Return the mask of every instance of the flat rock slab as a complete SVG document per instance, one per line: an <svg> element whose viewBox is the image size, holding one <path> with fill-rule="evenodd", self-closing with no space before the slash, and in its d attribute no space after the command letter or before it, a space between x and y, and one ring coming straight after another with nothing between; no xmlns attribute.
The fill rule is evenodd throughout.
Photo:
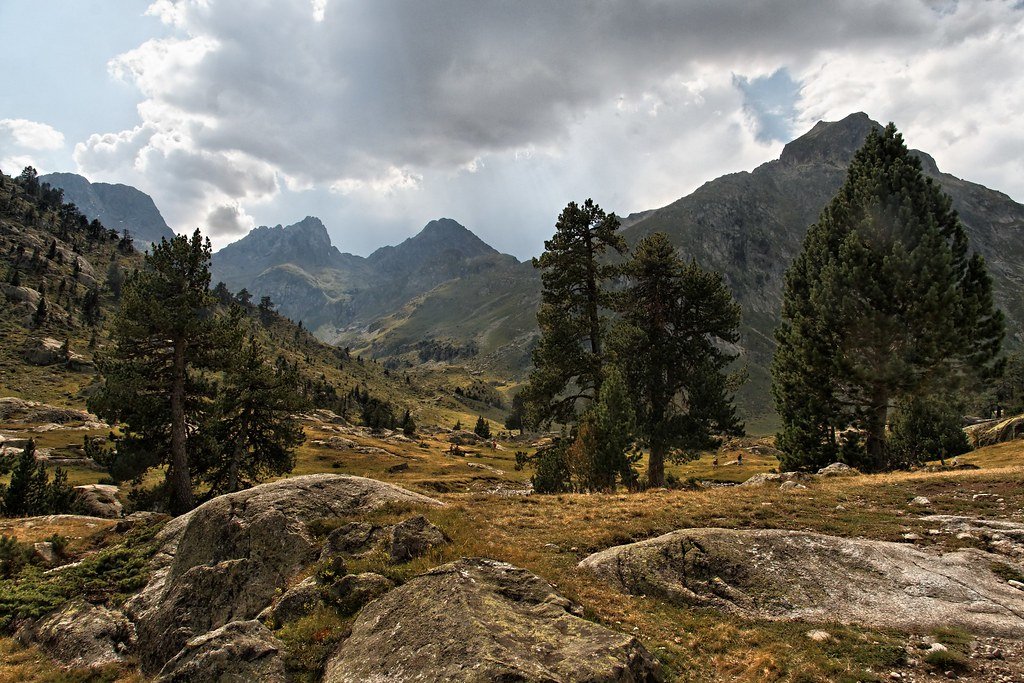
<svg viewBox="0 0 1024 683"><path fill-rule="evenodd" d="M353 623L351 635L329 661L323 679L324 683L351 683L425 681L481 682L490 681L542 682L645 683L661 681L660 665L634 637L607 629L580 617L577 606L555 593L552 586L529 572L505 563L482 559L464 559L433 569L366 605Z"/></svg>
<svg viewBox="0 0 1024 683"><path fill-rule="evenodd" d="M973 549L938 555L904 544L781 530L684 529L638 543L610 548L587 557L578 564L628 592L662 597L677 604L712 607L749 617L850 623L876 627L915 630L957 626L975 633L1017 636L1024 632L1024 591L1018 591L992 572L991 567L1006 558Z"/></svg>
<svg viewBox="0 0 1024 683"><path fill-rule="evenodd" d="M282 480L216 498L169 522L157 537L160 547L153 559L150 582L125 607L138 629L140 660L145 670L158 670L191 639L231 622L251 620L267 607L297 574L317 560L321 544L307 528L309 521L365 513L392 502L439 507L441 502L380 481L346 475L318 474Z"/></svg>

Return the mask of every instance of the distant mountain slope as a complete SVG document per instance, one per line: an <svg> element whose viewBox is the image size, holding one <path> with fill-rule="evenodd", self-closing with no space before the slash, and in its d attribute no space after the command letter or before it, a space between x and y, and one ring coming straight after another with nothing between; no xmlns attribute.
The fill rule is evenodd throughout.
<svg viewBox="0 0 1024 683"><path fill-rule="evenodd" d="M443 219L429 223L421 233L394 247L384 247L365 259L349 255L312 267L306 260L315 249L322 258L333 249L319 228L317 242L298 240L297 228L262 228L214 256L215 274L234 288L245 286L255 295L270 294L285 314L305 321L321 338L387 358L397 364L456 359L482 369L523 377L529 368L529 353L537 334L535 315L540 293L539 275L530 265L498 253L454 220ZM780 157L749 172L733 173L705 183L694 192L662 208L633 214L623 219L625 237L631 245L651 232L665 231L687 258L695 258L703 267L721 272L743 309L742 348L751 379L739 392L738 400L744 417L772 419L768 369L774 348L773 331L776 327L785 271L800 248L804 235L844 180L847 166L871 129L880 125L861 112L837 122L821 122L785 147ZM1024 299L1019 295L1024 279L1024 207L1001 193L939 171L932 157L917 151L924 169L951 197L966 226L972 247L985 255L994 280L997 303L1008 314L1008 341L1015 346L1024 342ZM294 232L297 246L284 248L273 231ZM249 242L254 255L250 263L236 246Z"/></svg>
<svg viewBox="0 0 1024 683"><path fill-rule="evenodd" d="M772 332L777 324L785 271L799 250L807 230L843 182L849 162L871 129L881 125L859 112L836 122L819 122L809 132L785 146L779 159L763 164L751 172L734 173L706 183L691 194L652 212L623 232L631 245L646 235L658 231L666 232L686 257L695 258L703 267L721 271L743 309L743 341L752 378L739 397L748 416L769 410L768 369L774 347ZM939 171L932 157L918 151L924 171L951 196L968 232L971 247L984 255L993 278L997 303L1008 315L1008 337L1014 345L1023 341L1024 305L1019 291L1024 278L1024 208L1006 195Z"/></svg>
<svg viewBox="0 0 1024 683"><path fill-rule="evenodd" d="M90 219L99 219L106 227L119 231L127 230L142 248L163 238L171 239L175 234L166 223L150 196L133 187L121 184L91 183L84 177L71 173L54 173L40 176L39 181L64 190L65 201L73 203Z"/></svg>
<svg viewBox="0 0 1024 683"><path fill-rule="evenodd" d="M502 313L511 294L523 288L535 289L534 275L513 257L499 253L458 222L447 218L431 221L416 235L395 246L382 247L366 258L340 253L331 243L325 227L317 218L309 217L291 226L261 227L213 255L213 279L224 281L234 292L246 287L255 298L269 295L282 313L316 330L322 338L385 357L411 353L410 359L466 358L493 351L508 341L503 335L505 320L513 315L522 319L508 325L509 329L535 328L533 298L518 297L510 313Z"/></svg>

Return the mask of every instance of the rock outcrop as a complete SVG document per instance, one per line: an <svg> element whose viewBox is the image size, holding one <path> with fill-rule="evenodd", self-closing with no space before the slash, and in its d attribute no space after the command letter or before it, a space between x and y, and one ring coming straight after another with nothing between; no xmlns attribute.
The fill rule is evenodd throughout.
<svg viewBox="0 0 1024 683"><path fill-rule="evenodd" d="M965 428L969 439L974 447L978 448L1008 441L1024 437L1024 415L1018 415L1004 419L988 421Z"/></svg>
<svg viewBox="0 0 1024 683"><path fill-rule="evenodd" d="M392 562L405 562L423 555L431 548L445 544L448 540L442 530L420 515L406 520L392 527L389 536L389 557Z"/></svg>
<svg viewBox="0 0 1024 683"><path fill-rule="evenodd" d="M281 644L266 627L256 620L232 622L216 630L193 639L170 661L165 665L156 679L157 683L257 682L264 683L285 683L286 679Z"/></svg>
<svg viewBox="0 0 1024 683"><path fill-rule="evenodd" d="M0 401L0 421L15 423L51 423L64 424L77 422L90 423L98 423L98 418L88 412L55 406L43 403L12 397L2 397Z"/></svg>
<svg viewBox="0 0 1024 683"><path fill-rule="evenodd" d="M425 573L366 606L352 625L352 633L326 665L324 683L361 683L367 681L504 681L533 682L592 681L633 683L661 681L659 664L634 637L610 630L581 618L577 606L555 593L553 587L529 572L494 560L463 559Z"/></svg>
<svg viewBox="0 0 1024 683"><path fill-rule="evenodd" d="M20 642L37 646L62 665L75 668L95 667L122 662L126 652L134 642L135 632L133 625L121 613L77 600L67 604L63 608L20 630L17 637Z"/></svg>
<svg viewBox="0 0 1024 683"><path fill-rule="evenodd" d="M93 366L91 362L81 355L73 351L64 349L63 342L51 337L29 338L25 343L22 350L22 357L29 364L38 366L65 365L70 368L78 370Z"/></svg>
<svg viewBox="0 0 1024 683"><path fill-rule="evenodd" d="M711 607L752 617L852 623L885 628L918 629L955 626L976 633L1007 635L1024 633L1024 592L1017 591L991 572L991 566L1002 557L973 549L938 555L904 544L780 530L685 529L637 543L610 548L585 558L580 564L623 590L638 594L656 595L675 603Z"/></svg>
<svg viewBox="0 0 1024 683"><path fill-rule="evenodd" d="M119 489L116 485L102 484L88 484L74 487L76 501L84 515L113 519L121 518L123 514L123 507L117 496Z"/></svg>
<svg viewBox="0 0 1024 683"><path fill-rule="evenodd" d="M392 502L437 507L441 502L379 481L344 475L320 474L285 479L214 499L167 524L157 537L160 547L152 561L152 574L148 585L125 606L138 629L140 660L145 670L158 670L192 639L231 622L251 620L264 610L293 578L319 558L321 545L306 526L312 520L366 513Z"/></svg>

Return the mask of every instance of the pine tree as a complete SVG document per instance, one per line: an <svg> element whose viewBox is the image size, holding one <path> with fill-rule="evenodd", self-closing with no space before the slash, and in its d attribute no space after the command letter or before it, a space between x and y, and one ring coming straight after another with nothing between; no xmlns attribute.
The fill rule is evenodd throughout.
<svg viewBox="0 0 1024 683"><path fill-rule="evenodd" d="M474 433L482 439L490 439L491 437L490 424L482 416L478 416L478 419L474 427Z"/></svg>
<svg viewBox="0 0 1024 683"><path fill-rule="evenodd" d="M49 316L49 312L45 294L40 299L32 318L32 322L33 326L38 328L45 324Z"/></svg>
<svg viewBox="0 0 1024 683"><path fill-rule="evenodd" d="M406 409L403 416L400 427L407 438L408 437L413 437L416 433L416 424L409 409Z"/></svg>
<svg viewBox="0 0 1024 683"><path fill-rule="evenodd" d="M572 202L560 213L553 238L545 242L545 252L533 261L534 267L542 270L542 297L538 315L541 337L533 353L533 369L524 393L531 424L548 424L552 421L568 422L574 418L577 402L583 399L595 399L600 388L605 357L604 338L608 326L606 312L611 298L607 289L609 280L617 275L619 268L603 261L607 252L624 253L627 246L618 231L620 224L615 214L607 214L589 198L582 206Z"/></svg>
<svg viewBox="0 0 1024 683"><path fill-rule="evenodd" d="M630 452L636 433L635 412L622 375L615 366L611 366L602 384L597 402L582 415L573 440L564 455L576 489L583 491L614 491L618 481L631 489L635 487L637 477L633 466L636 459Z"/></svg>
<svg viewBox="0 0 1024 683"><path fill-rule="evenodd" d="M993 308L990 280L980 255L968 255L967 236L949 199L932 180L923 177L920 161L908 151L892 123L883 131L873 130L852 161L844 185L810 229L802 251L788 273L773 369L773 392L783 424L778 443L785 452L784 466L818 467L838 453L837 433L852 425L865 435L864 451L851 463L871 471L896 465L888 457L885 434L894 402L947 391L991 369L1003 336L1003 315Z"/></svg>
<svg viewBox="0 0 1024 683"><path fill-rule="evenodd" d="M122 423L123 435L118 439L117 450L120 456L134 462L139 473L164 461L168 464L166 478L172 511L178 515L194 507L190 454L201 446L196 429L205 422L212 387L201 371L223 369L228 349L238 348L228 340L237 332L214 318L214 300L209 293L211 247L197 229L191 238L180 234L170 240L162 239L145 258L145 267L129 276L123 289L121 306L110 330L114 348L97 362L105 382L89 402L90 409L109 421Z"/></svg>
<svg viewBox="0 0 1024 683"><path fill-rule="evenodd" d="M615 348L630 385L636 407L638 435L649 448L648 486L664 486L664 462L671 449L681 458L693 457L698 450L715 445L717 434L738 434L743 430L735 415L726 367L737 357L725 349L738 341L739 309L719 274L703 271L694 262L684 263L664 233L655 233L640 241L626 270L630 282L621 300L622 322L616 329Z"/></svg>
<svg viewBox="0 0 1024 683"><path fill-rule="evenodd" d="M306 439L301 425L294 416L305 408L306 403L299 393L298 377L293 371L277 372L269 362L255 339L250 339L233 357L225 370L205 432L212 445L201 451L206 458L195 465L204 481L209 484L209 496L233 492L253 485L269 477L285 474L294 468L295 448Z"/></svg>
<svg viewBox="0 0 1024 683"><path fill-rule="evenodd" d="M33 438L29 440L12 469L10 481L6 489L3 501L3 515L14 517L31 515L40 507L45 497L45 471L43 471L43 486L40 486L39 475L41 465L37 466L35 458L36 447Z"/></svg>

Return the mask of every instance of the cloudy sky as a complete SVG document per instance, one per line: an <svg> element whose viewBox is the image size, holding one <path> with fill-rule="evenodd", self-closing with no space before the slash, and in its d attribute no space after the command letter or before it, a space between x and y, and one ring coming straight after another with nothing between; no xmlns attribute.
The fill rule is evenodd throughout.
<svg viewBox="0 0 1024 683"><path fill-rule="evenodd" d="M42 172L75 170L91 180L131 184L152 195L171 226L181 232L200 225L221 247L255 225L294 222L309 214L321 216L340 249L364 255L380 245L400 241L437 216L453 217L502 250L524 258L539 253L561 206L588 197L621 214L662 206L725 172L748 170L779 155L782 144L820 120L835 120L857 110L897 125L912 146L931 152L942 169L1024 199L1024 1L838 0L829 3L686 0L372 0L0 0L0 40L7 58L0 89L0 169L10 174L31 163Z"/></svg>

